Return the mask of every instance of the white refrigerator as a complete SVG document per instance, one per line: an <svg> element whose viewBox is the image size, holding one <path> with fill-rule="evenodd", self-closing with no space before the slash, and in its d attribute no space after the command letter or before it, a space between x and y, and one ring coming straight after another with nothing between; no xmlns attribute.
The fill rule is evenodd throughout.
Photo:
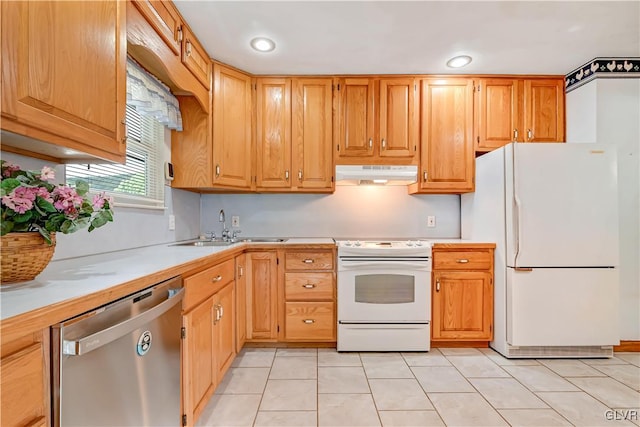
<svg viewBox="0 0 640 427"><path fill-rule="evenodd" d="M613 355L612 346L619 344L618 307L618 253L617 168L615 147L601 144L513 143L476 158L476 192L461 195L461 217L462 239L496 242L494 290L494 338L490 346L507 357L609 357Z"/></svg>

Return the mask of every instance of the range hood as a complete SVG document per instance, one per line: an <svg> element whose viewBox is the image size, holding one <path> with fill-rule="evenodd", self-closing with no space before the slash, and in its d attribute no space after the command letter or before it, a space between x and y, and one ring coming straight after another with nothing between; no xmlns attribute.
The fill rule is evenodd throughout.
<svg viewBox="0 0 640 427"><path fill-rule="evenodd" d="M418 168L414 165L336 165L336 185L408 185L417 181Z"/></svg>

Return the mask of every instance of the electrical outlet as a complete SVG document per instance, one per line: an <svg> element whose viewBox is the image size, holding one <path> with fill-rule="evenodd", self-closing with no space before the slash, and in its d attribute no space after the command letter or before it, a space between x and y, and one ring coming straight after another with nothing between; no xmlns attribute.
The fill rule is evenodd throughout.
<svg viewBox="0 0 640 427"><path fill-rule="evenodd" d="M435 227L436 225L436 217L434 216L428 216L427 219L427 227Z"/></svg>
<svg viewBox="0 0 640 427"><path fill-rule="evenodd" d="M175 215L169 215L169 230L171 231L175 230Z"/></svg>
<svg viewBox="0 0 640 427"><path fill-rule="evenodd" d="M232 216L232 227L240 227L240 217L238 216Z"/></svg>

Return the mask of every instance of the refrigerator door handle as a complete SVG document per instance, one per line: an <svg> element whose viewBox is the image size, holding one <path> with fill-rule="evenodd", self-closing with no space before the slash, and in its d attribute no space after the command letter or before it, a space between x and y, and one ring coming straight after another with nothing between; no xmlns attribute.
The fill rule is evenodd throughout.
<svg viewBox="0 0 640 427"><path fill-rule="evenodd" d="M516 152L518 143L513 143L512 156L513 171L512 175L513 183L513 198L515 210L514 211L514 220L516 224L515 231L514 240L515 246L514 267L518 268L517 267L517 261L520 250L520 238L521 234L520 225L520 212L521 202L518 196L517 185L516 173L517 169L516 161L517 157Z"/></svg>

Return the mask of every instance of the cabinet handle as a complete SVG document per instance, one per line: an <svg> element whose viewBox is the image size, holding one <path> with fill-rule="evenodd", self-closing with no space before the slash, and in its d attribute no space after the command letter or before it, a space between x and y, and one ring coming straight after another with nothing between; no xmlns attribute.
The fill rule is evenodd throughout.
<svg viewBox="0 0 640 427"><path fill-rule="evenodd" d="M381 143L381 147L383 150L386 149L386 140L383 138L382 137Z"/></svg>
<svg viewBox="0 0 640 427"><path fill-rule="evenodd" d="M533 133L530 128L529 130L528 128L527 132L527 136L529 141L531 141L533 138Z"/></svg>
<svg viewBox="0 0 640 427"><path fill-rule="evenodd" d="M309 264L314 263L314 259L304 259L303 262L307 264Z"/></svg>
<svg viewBox="0 0 640 427"><path fill-rule="evenodd" d="M373 148L373 139L371 138L369 138L369 145L368 143L369 149L371 149Z"/></svg>
<svg viewBox="0 0 640 427"><path fill-rule="evenodd" d="M177 40L178 42L182 42L183 38L183 31L182 26L179 26L177 29Z"/></svg>
<svg viewBox="0 0 640 427"><path fill-rule="evenodd" d="M222 277L223 276L219 275L215 277L210 280L214 283L218 282L222 280Z"/></svg>
<svg viewBox="0 0 640 427"><path fill-rule="evenodd" d="M300 181L302 181L303 176L303 172L301 168L298 173L299 182Z"/></svg>
<svg viewBox="0 0 640 427"><path fill-rule="evenodd" d="M123 138L121 139L121 143L124 144L126 144L127 140L127 134L128 130L126 122L126 118L122 118L121 122L123 126Z"/></svg>
<svg viewBox="0 0 640 427"><path fill-rule="evenodd" d="M302 285L302 287L308 289L312 289L316 287L316 284L313 284L310 283Z"/></svg>
<svg viewBox="0 0 640 427"><path fill-rule="evenodd" d="M214 305L215 312L214 321L213 320L214 325L217 324L220 319L219 305Z"/></svg>
<svg viewBox="0 0 640 427"><path fill-rule="evenodd" d="M222 319L224 315L224 307L220 304L219 303L220 319Z"/></svg>
<svg viewBox="0 0 640 427"><path fill-rule="evenodd" d="M514 141L517 141L518 139L518 130L516 129L515 128L513 132L514 136Z"/></svg>
<svg viewBox="0 0 640 427"><path fill-rule="evenodd" d="M457 259L456 262L459 263L467 263L470 261L467 259Z"/></svg>
<svg viewBox="0 0 640 427"><path fill-rule="evenodd" d="M187 41L186 44L186 54L188 57L191 56L192 50L192 45L190 41Z"/></svg>
<svg viewBox="0 0 640 427"><path fill-rule="evenodd" d="M220 166L221 165L217 164L216 163L215 172L216 177L219 177L220 175Z"/></svg>
<svg viewBox="0 0 640 427"><path fill-rule="evenodd" d="M436 282L436 292L439 292L440 290L440 282L438 279Z"/></svg>
<svg viewBox="0 0 640 427"><path fill-rule="evenodd" d="M243 277L244 273L243 267L241 266L239 266L238 269L238 275L239 277Z"/></svg>
<svg viewBox="0 0 640 427"><path fill-rule="evenodd" d="M423 171L423 181L425 182L427 181L427 177L428 177L427 171Z"/></svg>
<svg viewBox="0 0 640 427"><path fill-rule="evenodd" d="M311 324L315 323L315 320L313 319L303 319L302 322L306 324Z"/></svg>
<svg viewBox="0 0 640 427"><path fill-rule="evenodd" d="M285 177L286 181L289 181L289 170L287 170L289 169L285 170Z"/></svg>

